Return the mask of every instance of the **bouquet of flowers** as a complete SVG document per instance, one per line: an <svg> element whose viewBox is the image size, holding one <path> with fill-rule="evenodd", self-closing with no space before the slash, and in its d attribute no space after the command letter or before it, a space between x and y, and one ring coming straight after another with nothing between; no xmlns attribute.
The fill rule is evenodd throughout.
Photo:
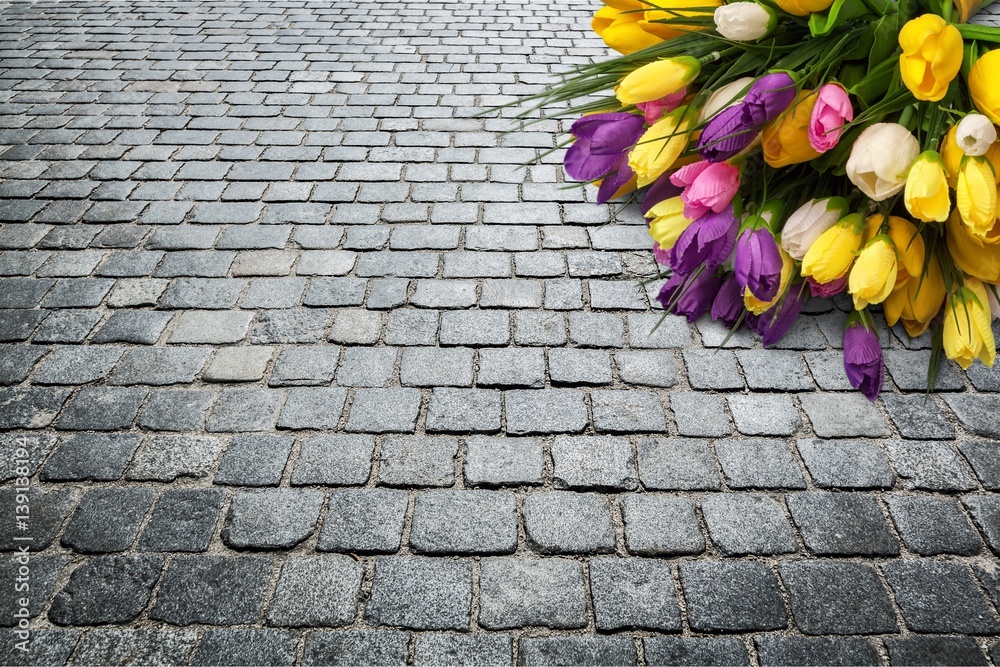
<svg viewBox="0 0 1000 667"><path fill-rule="evenodd" d="M533 109L558 107L551 116L576 116L564 165L570 178L599 186L597 203L623 197L637 198L648 220L654 255L668 279L657 297L666 310L693 320L707 313L731 329L748 326L770 346L787 332L809 298L849 294L854 303L844 331L844 365L851 384L874 401L883 385L882 349L870 309L879 303L890 326L900 322L911 337L931 331L933 353L927 381L932 389L942 352L965 369L976 359L992 366L996 352L990 314L999 316L1000 246L997 191L1000 180L1000 29L965 23L981 6L964 0L814 0L604 0L591 26L621 57L572 69L559 84L534 97Z"/></svg>

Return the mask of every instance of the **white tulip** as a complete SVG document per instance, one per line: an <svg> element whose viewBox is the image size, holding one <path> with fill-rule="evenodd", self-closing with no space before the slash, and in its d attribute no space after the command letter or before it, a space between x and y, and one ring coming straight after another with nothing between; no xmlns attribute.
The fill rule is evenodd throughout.
<svg viewBox="0 0 1000 667"><path fill-rule="evenodd" d="M989 304L993 319L1000 319L1000 301L998 301L997 296L1000 292L1000 285L995 285L987 284L986 288L988 296Z"/></svg>
<svg viewBox="0 0 1000 667"><path fill-rule="evenodd" d="M760 39L769 33L774 27L776 20L774 13L769 9L754 2L742 1L720 6L714 11L714 19L717 31L725 38L736 41L750 41Z"/></svg>
<svg viewBox="0 0 1000 667"><path fill-rule="evenodd" d="M906 127L895 123L876 123L863 131L853 145L846 166L846 173L851 182L873 201L882 201L896 194L904 188L908 171L920 153L920 144Z"/></svg>
<svg viewBox="0 0 1000 667"><path fill-rule="evenodd" d="M970 113L959 122L957 129L956 141L967 156L983 156L997 139L997 131L991 120L982 114Z"/></svg>
<svg viewBox="0 0 1000 667"><path fill-rule="evenodd" d="M837 222L848 214L849 210L848 202L843 197L829 197L809 201L793 212L783 226L781 233L781 245L791 258L801 261L809 249L822 233L833 227Z"/></svg>
<svg viewBox="0 0 1000 667"><path fill-rule="evenodd" d="M699 114L698 122L703 123L725 108L742 101L746 91L755 79L751 77L742 77L715 90L709 97Z"/></svg>

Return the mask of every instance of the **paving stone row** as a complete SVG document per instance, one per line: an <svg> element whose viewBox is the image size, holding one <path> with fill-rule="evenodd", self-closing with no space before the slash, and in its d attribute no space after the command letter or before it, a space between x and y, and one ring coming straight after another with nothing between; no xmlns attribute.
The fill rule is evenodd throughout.
<svg viewBox="0 0 1000 667"><path fill-rule="evenodd" d="M31 532L30 652L15 649L16 600L2 597L0 664L1000 664L1000 425L1000 373L977 366L964 373L942 365L935 396L924 397L930 341L885 328L886 392L872 405L849 389L840 357L848 301L812 302L780 346L764 351L757 336L656 313L660 283L641 214L632 206L596 206L592 191L567 186L556 147L567 122L538 115L521 127L509 109L484 119L475 113L539 90L553 75L609 54L589 30L590 1L493 3L141 0L109 3L0 1L0 516L0 585L10 591L18 574L17 538ZM28 485L29 531L12 522Z"/></svg>

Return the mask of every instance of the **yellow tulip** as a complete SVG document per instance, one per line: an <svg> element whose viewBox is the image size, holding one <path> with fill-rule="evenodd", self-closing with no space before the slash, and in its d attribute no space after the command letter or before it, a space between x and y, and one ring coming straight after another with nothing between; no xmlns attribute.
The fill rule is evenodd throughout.
<svg viewBox="0 0 1000 667"><path fill-rule="evenodd" d="M882 304L888 324L893 327L898 321L910 322L913 327L926 327L940 310L945 299L946 289L940 264L937 254L932 252L926 271L919 277L908 281L904 288L893 291Z"/></svg>
<svg viewBox="0 0 1000 667"><path fill-rule="evenodd" d="M968 228L962 222L956 210L946 222L946 238L949 252L957 267L967 274L989 283L1000 283L1000 243L997 242L1000 237L1000 223L996 224L991 234L982 239L973 236Z"/></svg>
<svg viewBox="0 0 1000 667"><path fill-rule="evenodd" d="M788 284L792 277L792 273L794 266L794 260L784 249L779 246L778 250L782 259L782 267L777 295L770 301L764 302L756 298L748 287L744 291L744 305L747 310L756 315L761 315L777 303L786 292Z"/></svg>
<svg viewBox="0 0 1000 667"><path fill-rule="evenodd" d="M943 98L951 82L960 70L964 53L963 39L957 28L949 24L940 16L933 14L925 14L907 22L900 32L898 38L902 51L900 58L900 72L904 84L919 101L938 101Z"/></svg>
<svg viewBox="0 0 1000 667"><path fill-rule="evenodd" d="M798 93L791 107L783 114L764 128L762 135L762 144L765 161L772 167L777 168L810 161L821 155L811 145L808 135L808 129L812 112L819 95L815 91L803 90Z"/></svg>
<svg viewBox="0 0 1000 667"><path fill-rule="evenodd" d="M660 37L643 29L642 21L644 6L639 0L604 0L606 6L596 12L591 23L591 27L609 47L625 55L636 52L662 42Z"/></svg>
<svg viewBox="0 0 1000 667"><path fill-rule="evenodd" d="M958 12L956 19L956 23L967 23L983 6L983 0L954 0L954 5Z"/></svg>
<svg viewBox="0 0 1000 667"><path fill-rule="evenodd" d="M679 195L662 201L655 205L647 212L647 216L652 218L649 224L649 233L653 240L659 245L662 250L670 250L675 244L677 239L693 221L683 216L684 203Z"/></svg>
<svg viewBox="0 0 1000 667"><path fill-rule="evenodd" d="M827 9L833 4L833 0L776 0L776 4L783 10L790 14L798 16L805 16L811 13L823 11Z"/></svg>
<svg viewBox="0 0 1000 667"><path fill-rule="evenodd" d="M645 132L629 155L629 165L638 176L638 187L646 187L673 166L678 157L685 149L689 140L689 132L697 117L697 112L689 107L680 107L662 118Z"/></svg>
<svg viewBox="0 0 1000 667"><path fill-rule="evenodd" d="M980 112L986 116L995 124L1000 124L1000 89L997 85L997 81L1000 81L1000 50L993 50L982 55L971 67L968 78L968 82L973 103Z"/></svg>
<svg viewBox="0 0 1000 667"><path fill-rule="evenodd" d="M680 36L689 32L709 30L711 26L693 24L685 25L676 23L677 19L683 17L706 17L714 13L714 9L723 5L722 0L657 0L652 4L656 7L651 9L649 4L644 5L646 12L636 15L642 17L640 24L645 31L665 40ZM665 20L674 21L670 23L660 22Z"/></svg>
<svg viewBox="0 0 1000 667"><path fill-rule="evenodd" d="M966 156L959 171L956 193L956 206L964 223L974 236L982 238L992 229L997 218L997 188L992 166L986 158Z"/></svg>
<svg viewBox="0 0 1000 667"><path fill-rule="evenodd" d="M941 153L947 173L947 178L949 186L954 190L957 186L957 180L961 162L965 155L964 152L957 142L957 124L952 126L946 134L941 143Z"/></svg>
<svg viewBox="0 0 1000 667"><path fill-rule="evenodd" d="M980 280L966 276L964 286L953 293L946 307L943 335L944 350L948 358L956 361L965 370L978 358L987 366L993 366L996 354L996 345L991 326L991 317L987 289Z"/></svg>
<svg viewBox="0 0 1000 667"><path fill-rule="evenodd" d="M896 249L891 239L887 235L879 234L862 249L850 271L848 282L848 290L853 298L855 309L860 310L871 304L881 303L889 296L895 285L898 271Z"/></svg>
<svg viewBox="0 0 1000 667"><path fill-rule="evenodd" d="M985 156L993 168L995 177L999 186L1000 184L1000 141L993 144L986 152Z"/></svg>
<svg viewBox="0 0 1000 667"><path fill-rule="evenodd" d="M858 213L848 215L818 237L806 252L802 262L801 273L803 277L811 277L817 282L823 284L829 283L844 276L850 268L864 239L865 219Z"/></svg>
<svg viewBox="0 0 1000 667"><path fill-rule="evenodd" d="M935 151L924 151L910 169L904 190L904 203L911 215L924 222L935 222L942 223L947 220L951 208L949 186L943 158Z"/></svg>
<svg viewBox="0 0 1000 667"><path fill-rule="evenodd" d="M677 92L685 87L696 78L700 71L700 64L697 59L689 56L678 56L653 62L638 68L627 75L615 90L616 95L623 106L632 105L657 100Z"/></svg>
<svg viewBox="0 0 1000 667"><path fill-rule="evenodd" d="M902 285L911 276L920 276L923 272L925 257L925 243L916 226L906 219L896 216L890 216L888 235L896 249L897 257L897 287Z"/></svg>

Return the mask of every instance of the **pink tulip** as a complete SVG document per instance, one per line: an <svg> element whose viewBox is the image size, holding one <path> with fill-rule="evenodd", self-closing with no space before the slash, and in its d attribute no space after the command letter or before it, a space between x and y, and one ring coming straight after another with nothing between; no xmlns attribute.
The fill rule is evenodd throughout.
<svg viewBox="0 0 1000 667"><path fill-rule="evenodd" d="M637 103L636 106L644 115L646 123L650 126L662 118L665 113L669 113L677 108L686 96L686 89L682 89L657 100L647 102Z"/></svg>
<svg viewBox="0 0 1000 667"><path fill-rule="evenodd" d="M812 112L808 128L808 138L811 145L817 152L824 153L838 144L845 125L854 119L854 111L847 93L839 84L826 84L819 89L817 100Z"/></svg>
<svg viewBox="0 0 1000 667"><path fill-rule="evenodd" d="M710 163L705 160L681 168L670 177L671 183L685 188L681 196L684 205L684 216L694 221L710 212L718 213L724 210L732 201L739 188L739 169L725 162Z"/></svg>

